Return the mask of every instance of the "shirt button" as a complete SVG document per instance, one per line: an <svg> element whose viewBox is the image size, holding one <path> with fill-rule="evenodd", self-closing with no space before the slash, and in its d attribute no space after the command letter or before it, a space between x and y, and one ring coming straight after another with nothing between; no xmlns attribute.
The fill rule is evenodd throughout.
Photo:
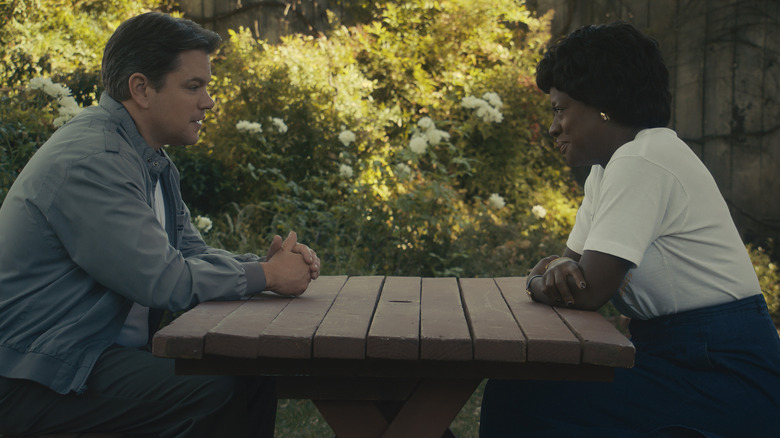
<svg viewBox="0 0 780 438"><path fill-rule="evenodd" d="M158 166L160 164L156 161L154 161L153 164L154 166Z"/></svg>

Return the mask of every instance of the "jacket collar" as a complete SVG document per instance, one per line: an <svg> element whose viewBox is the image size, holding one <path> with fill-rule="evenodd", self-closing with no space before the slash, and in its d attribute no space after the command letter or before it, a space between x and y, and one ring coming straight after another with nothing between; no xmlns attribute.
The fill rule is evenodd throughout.
<svg viewBox="0 0 780 438"><path fill-rule="evenodd" d="M109 113L110 119L116 122L123 135L128 141L145 163L151 176L156 180L160 174L170 163L168 156L162 149L156 150L150 146L140 134L134 121L124 105L114 99L105 92L100 96L99 106Z"/></svg>

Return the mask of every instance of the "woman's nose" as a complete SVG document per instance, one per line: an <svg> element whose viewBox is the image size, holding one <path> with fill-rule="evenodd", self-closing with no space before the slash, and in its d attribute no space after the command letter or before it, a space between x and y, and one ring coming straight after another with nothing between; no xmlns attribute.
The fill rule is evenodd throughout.
<svg viewBox="0 0 780 438"><path fill-rule="evenodd" d="M548 131L551 137L555 138L556 137L560 134L560 125L557 121L557 118L554 118L550 126Z"/></svg>

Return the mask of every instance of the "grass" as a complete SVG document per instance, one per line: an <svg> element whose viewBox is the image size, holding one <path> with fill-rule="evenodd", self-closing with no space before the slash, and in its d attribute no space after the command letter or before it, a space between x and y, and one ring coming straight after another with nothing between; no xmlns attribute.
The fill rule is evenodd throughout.
<svg viewBox="0 0 780 438"><path fill-rule="evenodd" d="M285 399L279 401L276 425L275 438L334 438L334 433L312 402L308 400L297 400ZM484 381L477 389L456 417L451 425L451 431L459 438L478 438L479 417Z"/></svg>

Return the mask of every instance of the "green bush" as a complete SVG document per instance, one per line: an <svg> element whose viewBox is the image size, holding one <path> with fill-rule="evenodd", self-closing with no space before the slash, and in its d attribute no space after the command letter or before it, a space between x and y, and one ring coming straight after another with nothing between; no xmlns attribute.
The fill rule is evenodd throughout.
<svg viewBox="0 0 780 438"><path fill-rule="evenodd" d="M95 103L100 92L99 75L103 46L119 22L145 10L158 2L123 0L119 1L91 0L67 5L55 0L39 0L34 2L20 1L0 2L0 16L3 20L0 33L0 204L4 200L8 190L18 174L35 151L49 138L56 128L73 115L77 105L86 106ZM49 83L46 87L30 88L31 81L47 79ZM56 94L62 87L67 88L68 96Z"/></svg>
<svg viewBox="0 0 780 438"><path fill-rule="evenodd" d="M204 234L211 244L233 250L263 252L272 236L294 230L324 258L324 273L457 276L523 275L539 257L562 250L582 192L543 133L550 120L548 98L534 86L534 68L548 37L549 17L536 18L515 1L457 0L442 2L402 0L355 9L368 21L347 27L334 20L327 37L288 36L275 46L254 39L246 29L236 29L213 59L215 109L207 117L199 145L169 149L182 171L185 196L195 214L213 219L212 229ZM0 3L4 24L0 31L0 201L28 159L75 107L94 105L100 91L99 64L105 40L123 19L156 6L158 2L92 0L66 5L52 0ZM778 314L777 270L761 248L748 247L774 316ZM69 90L71 97L59 95L59 84ZM40 85L45 77L52 85Z"/></svg>
<svg viewBox="0 0 780 438"><path fill-rule="evenodd" d="M774 241L767 241L767 248L748 243L747 248L755 270L758 277L761 288L768 305L769 311L776 325L780 326L780 272L777 266L770 256L774 248Z"/></svg>
<svg viewBox="0 0 780 438"><path fill-rule="evenodd" d="M254 39L246 29L236 30L215 60L213 94L218 104L204 126L202 141L194 147L171 149L185 177L184 190L193 211L216 216L214 242L240 242L261 247L274 234L294 229L321 254L328 272L436 275L489 275L525 273L537 257L561 249L581 195L559 155L548 146L542 131L549 121L547 97L536 89L532 75L544 42L549 39L548 19L537 19L514 1L470 1L432 2L418 0L384 4L370 23L347 28L338 26L326 39L291 35L275 46ZM237 214L256 238L230 237Z"/></svg>

